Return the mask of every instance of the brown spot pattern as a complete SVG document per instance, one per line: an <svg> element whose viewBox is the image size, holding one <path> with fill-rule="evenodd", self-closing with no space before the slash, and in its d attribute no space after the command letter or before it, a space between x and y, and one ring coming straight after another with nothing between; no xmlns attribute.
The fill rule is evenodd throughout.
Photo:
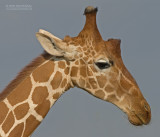
<svg viewBox="0 0 160 137"><path fill-rule="evenodd" d="M93 74L91 70L90 71L88 67L87 69L87 75L89 76L93 76Z"/></svg>
<svg viewBox="0 0 160 137"><path fill-rule="evenodd" d="M50 61L46 63L41 66L35 70L32 74L34 78L35 81L38 82L44 82L48 81L51 75L54 71L54 66L55 66L53 61Z"/></svg>
<svg viewBox="0 0 160 137"><path fill-rule="evenodd" d="M27 99L30 93L32 87L32 83L31 82L30 77L29 77L26 79L14 90L13 91L7 98L10 103L12 106L23 101Z"/></svg>
<svg viewBox="0 0 160 137"><path fill-rule="evenodd" d="M78 59L75 63L75 65L79 65L79 61Z"/></svg>
<svg viewBox="0 0 160 137"><path fill-rule="evenodd" d="M88 57L84 57L84 59L87 63L88 60Z"/></svg>
<svg viewBox="0 0 160 137"><path fill-rule="evenodd" d="M102 99L104 98L105 94L102 90L98 90L95 92L95 96Z"/></svg>
<svg viewBox="0 0 160 137"><path fill-rule="evenodd" d="M66 63L69 67L70 63L69 60L68 62L67 60Z"/></svg>
<svg viewBox="0 0 160 137"><path fill-rule="evenodd" d="M80 77L79 82L80 87L84 87L85 85L85 80L81 78Z"/></svg>
<svg viewBox="0 0 160 137"><path fill-rule="evenodd" d="M8 137L21 137L22 136L23 128L24 130L24 125L25 124L21 123L17 125L11 132Z"/></svg>
<svg viewBox="0 0 160 137"><path fill-rule="evenodd" d="M103 88L105 85L107 81L107 80L106 76L100 75L102 76L98 76L96 77L100 88Z"/></svg>
<svg viewBox="0 0 160 137"><path fill-rule="evenodd" d="M7 117L7 118L3 124L2 127L3 131L6 133L10 130L13 125L15 121L14 117L12 112L10 112L8 116Z"/></svg>
<svg viewBox="0 0 160 137"><path fill-rule="evenodd" d="M11 81L8 86L4 89L0 95L0 99L1 101L9 95L18 85L32 73L37 67L48 59L50 59L52 56L45 52L36 58L29 64L21 70L14 80Z"/></svg>
<svg viewBox="0 0 160 137"><path fill-rule="evenodd" d="M105 87L105 91L109 93L114 91L115 89L110 85L108 85Z"/></svg>
<svg viewBox="0 0 160 137"><path fill-rule="evenodd" d="M65 89L65 91L69 89L70 89L71 86L70 83L68 83Z"/></svg>
<svg viewBox="0 0 160 137"><path fill-rule="evenodd" d="M84 52L84 53L87 57L89 54L88 50L87 52Z"/></svg>
<svg viewBox="0 0 160 137"><path fill-rule="evenodd" d="M137 89L133 88L131 89L130 90L130 94L134 96L138 96L138 94Z"/></svg>
<svg viewBox="0 0 160 137"><path fill-rule="evenodd" d="M62 74L58 71L57 71L52 81L51 82L52 87L53 89L57 89L59 86L62 80Z"/></svg>
<svg viewBox="0 0 160 137"><path fill-rule="evenodd" d="M39 86L41 87L36 87L33 93L32 98L34 104L39 104L43 103L43 102L48 96L48 91L47 87L43 87Z"/></svg>
<svg viewBox="0 0 160 137"><path fill-rule="evenodd" d="M9 111L9 110L5 104L6 103L0 102L0 125L2 123L6 116L8 111Z"/></svg>
<svg viewBox="0 0 160 137"><path fill-rule="evenodd" d="M120 83L123 88L127 90L129 90L132 86L129 82L125 80L124 76L121 76Z"/></svg>
<svg viewBox="0 0 160 137"><path fill-rule="evenodd" d="M90 83L86 83L86 88L91 89L90 85L88 84Z"/></svg>
<svg viewBox="0 0 160 137"><path fill-rule="evenodd" d="M97 88L97 84L94 78L89 78L89 82L93 89L96 89Z"/></svg>
<svg viewBox="0 0 160 137"><path fill-rule="evenodd" d="M94 61L90 60L89 59L88 64L92 64L93 62Z"/></svg>
<svg viewBox="0 0 160 137"><path fill-rule="evenodd" d="M118 101L118 100L115 95L108 95L107 98L108 101L112 101L113 103Z"/></svg>
<svg viewBox="0 0 160 137"><path fill-rule="evenodd" d="M93 50L92 53L93 56L96 54Z"/></svg>
<svg viewBox="0 0 160 137"><path fill-rule="evenodd" d="M78 81L77 83L76 79L72 79L72 81L74 85L78 85Z"/></svg>
<svg viewBox="0 0 160 137"><path fill-rule="evenodd" d="M53 95L53 99L58 99L60 97L60 93L58 92Z"/></svg>
<svg viewBox="0 0 160 137"><path fill-rule="evenodd" d="M36 128L40 123L40 122L36 120L36 118L32 115L28 117L26 121L26 124L24 133L24 137L28 137L30 134L31 136L31 134Z"/></svg>
<svg viewBox="0 0 160 137"><path fill-rule="evenodd" d="M83 51L86 51L87 49L87 47L83 47Z"/></svg>
<svg viewBox="0 0 160 137"><path fill-rule="evenodd" d="M82 77L86 77L87 76L86 71L86 66L82 66L80 69L80 74Z"/></svg>
<svg viewBox="0 0 160 137"><path fill-rule="evenodd" d="M67 83L67 79L66 78L62 81L61 86L61 88L64 88L65 87Z"/></svg>
<svg viewBox="0 0 160 137"><path fill-rule="evenodd" d="M83 57L83 54L79 54L80 57Z"/></svg>
<svg viewBox="0 0 160 137"><path fill-rule="evenodd" d="M25 104L22 104L16 107L14 111L14 112L16 116L17 121L18 120L23 118L28 112L29 108L29 104L27 103L23 103Z"/></svg>
<svg viewBox="0 0 160 137"><path fill-rule="evenodd" d="M97 72L97 71L93 65L89 67L91 68L93 72Z"/></svg>
<svg viewBox="0 0 160 137"><path fill-rule="evenodd" d="M67 67L64 72L65 72L66 75L70 74L69 73L69 67Z"/></svg>
<svg viewBox="0 0 160 137"><path fill-rule="evenodd" d="M43 117L45 117L48 112L50 108L50 102L48 100L44 100L46 101L43 101L43 103L39 104L35 109L37 113Z"/></svg>
<svg viewBox="0 0 160 137"><path fill-rule="evenodd" d="M109 80L112 85L114 85L117 81L117 76L119 76L115 73L111 72L109 73L110 79Z"/></svg>
<svg viewBox="0 0 160 137"><path fill-rule="evenodd" d="M81 59L80 60L80 64L83 65L86 63Z"/></svg>
<svg viewBox="0 0 160 137"><path fill-rule="evenodd" d="M116 90L118 98L119 97L121 97L124 93L121 88L120 88Z"/></svg>
<svg viewBox="0 0 160 137"><path fill-rule="evenodd" d="M66 68L65 67L65 62L63 61L59 61L58 63L58 67L62 69Z"/></svg>
<svg viewBox="0 0 160 137"><path fill-rule="evenodd" d="M77 77L78 69L78 68L73 66L71 70L71 77Z"/></svg>

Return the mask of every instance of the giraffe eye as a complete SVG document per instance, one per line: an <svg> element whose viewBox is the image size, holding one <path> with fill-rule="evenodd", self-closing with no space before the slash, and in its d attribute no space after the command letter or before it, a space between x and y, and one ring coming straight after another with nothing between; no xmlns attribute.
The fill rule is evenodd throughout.
<svg viewBox="0 0 160 137"><path fill-rule="evenodd" d="M109 61L109 62L103 60L99 60L99 61L95 63L98 68L101 69L106 69L112 66L113 65L113 61Z"/></svg>
<svg viewBox="0 0 160 137"><path fill-rule="evenodd" d="M102 69L106 69L112 66L113 66L113 61L109 60L107 61L103 59L101 59L96 62L95 63L95 64L98 68L102 70Z"/></svg>
<svg viewBox="0 0 160 137"><path fill-rule="evenodd" d="M95 65L96 63L96 67L97 65L99 69L106 69L110 67L111 65L109 63L105 62L96 62Z"/></svg>

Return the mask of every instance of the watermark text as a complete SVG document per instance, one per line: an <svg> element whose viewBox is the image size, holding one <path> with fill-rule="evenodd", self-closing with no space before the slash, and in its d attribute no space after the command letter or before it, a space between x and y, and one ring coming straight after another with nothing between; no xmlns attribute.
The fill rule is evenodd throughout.
<svg viewBox="0 0 160 137"><path fill-rule="evenodd" d="M9 5L5 5L6 10L23 10L27 11L28 10L32 10L32 5L26 5L28 4L24 5L15 5L9 4L11 5L7 4Z"/></svg>

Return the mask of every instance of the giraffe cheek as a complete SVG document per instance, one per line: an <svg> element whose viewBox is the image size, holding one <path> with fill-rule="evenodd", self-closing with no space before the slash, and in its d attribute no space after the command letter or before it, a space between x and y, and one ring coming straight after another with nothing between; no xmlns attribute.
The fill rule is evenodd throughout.
<svg viewBox="0 0 160 137"><path fill-rule="evenodd" d="M87 76L93 76L93 74L89 67L87 67Z"/></svg>
<svg viewBox="0 0 160 137"><path fill-rule="evenodd" d="M137 89L133 88L130 89L130 94L136 97L139 95Z"/></svg>
<svg viewBox="0 0 160 137"><path fill-rule="evenodd" d="M105 91L108 93L114 92L115 90L113 86L109 84L107 84L106 88L105 86Z"/></svg>
<svg viewBox="0 0 160 137"><path fill-rule="evenodd" d="M89 82L93 89L97 89L97 84L94 78L89 78Z"/></svg>
<svg viewBox="0 0 160 137"><path fill-rule="evenodd" d="M128 92L129 90L132 86L124 77L125 76L121 76L120 83L120 84L122 87L123 88L127 90Z"/></svg>
<svg viewBox="0 0 160 137"><path fill-rule="evenodd" d="M103 88L107 82L107 80L106 76L100 75L102 76L97 76L96 79L97 77L98 84L100 88Z"/></svg>
<svg viewBox="0 0 160 137"><path fill-rule="evenodd" d="M85 78L86 78L87 75L86 70L86 66L82 66L80 69L80 75Z"/></svg>

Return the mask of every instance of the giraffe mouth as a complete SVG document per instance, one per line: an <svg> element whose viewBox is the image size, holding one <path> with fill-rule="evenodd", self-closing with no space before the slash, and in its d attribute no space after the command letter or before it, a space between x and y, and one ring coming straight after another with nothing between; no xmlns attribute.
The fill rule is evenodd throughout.
<svg viewBox="0 0 160 137"><path fill-rule="evenodd" d="M137 112L131 111L129 115L128 114L128 118L130 122L130 123L136 126L147 125L148 124L150 120L144 118L144 115L140 114L135 113Z"/></svg>
<svg viewBox="0 0 160 137"><path fill-rule="evenodd" d="M145 123L142 118L137 115L138 114L132 114L128 116L128 118L131 124L135 125L136 126L140 126L144 124L145 124Z"/></svg>

